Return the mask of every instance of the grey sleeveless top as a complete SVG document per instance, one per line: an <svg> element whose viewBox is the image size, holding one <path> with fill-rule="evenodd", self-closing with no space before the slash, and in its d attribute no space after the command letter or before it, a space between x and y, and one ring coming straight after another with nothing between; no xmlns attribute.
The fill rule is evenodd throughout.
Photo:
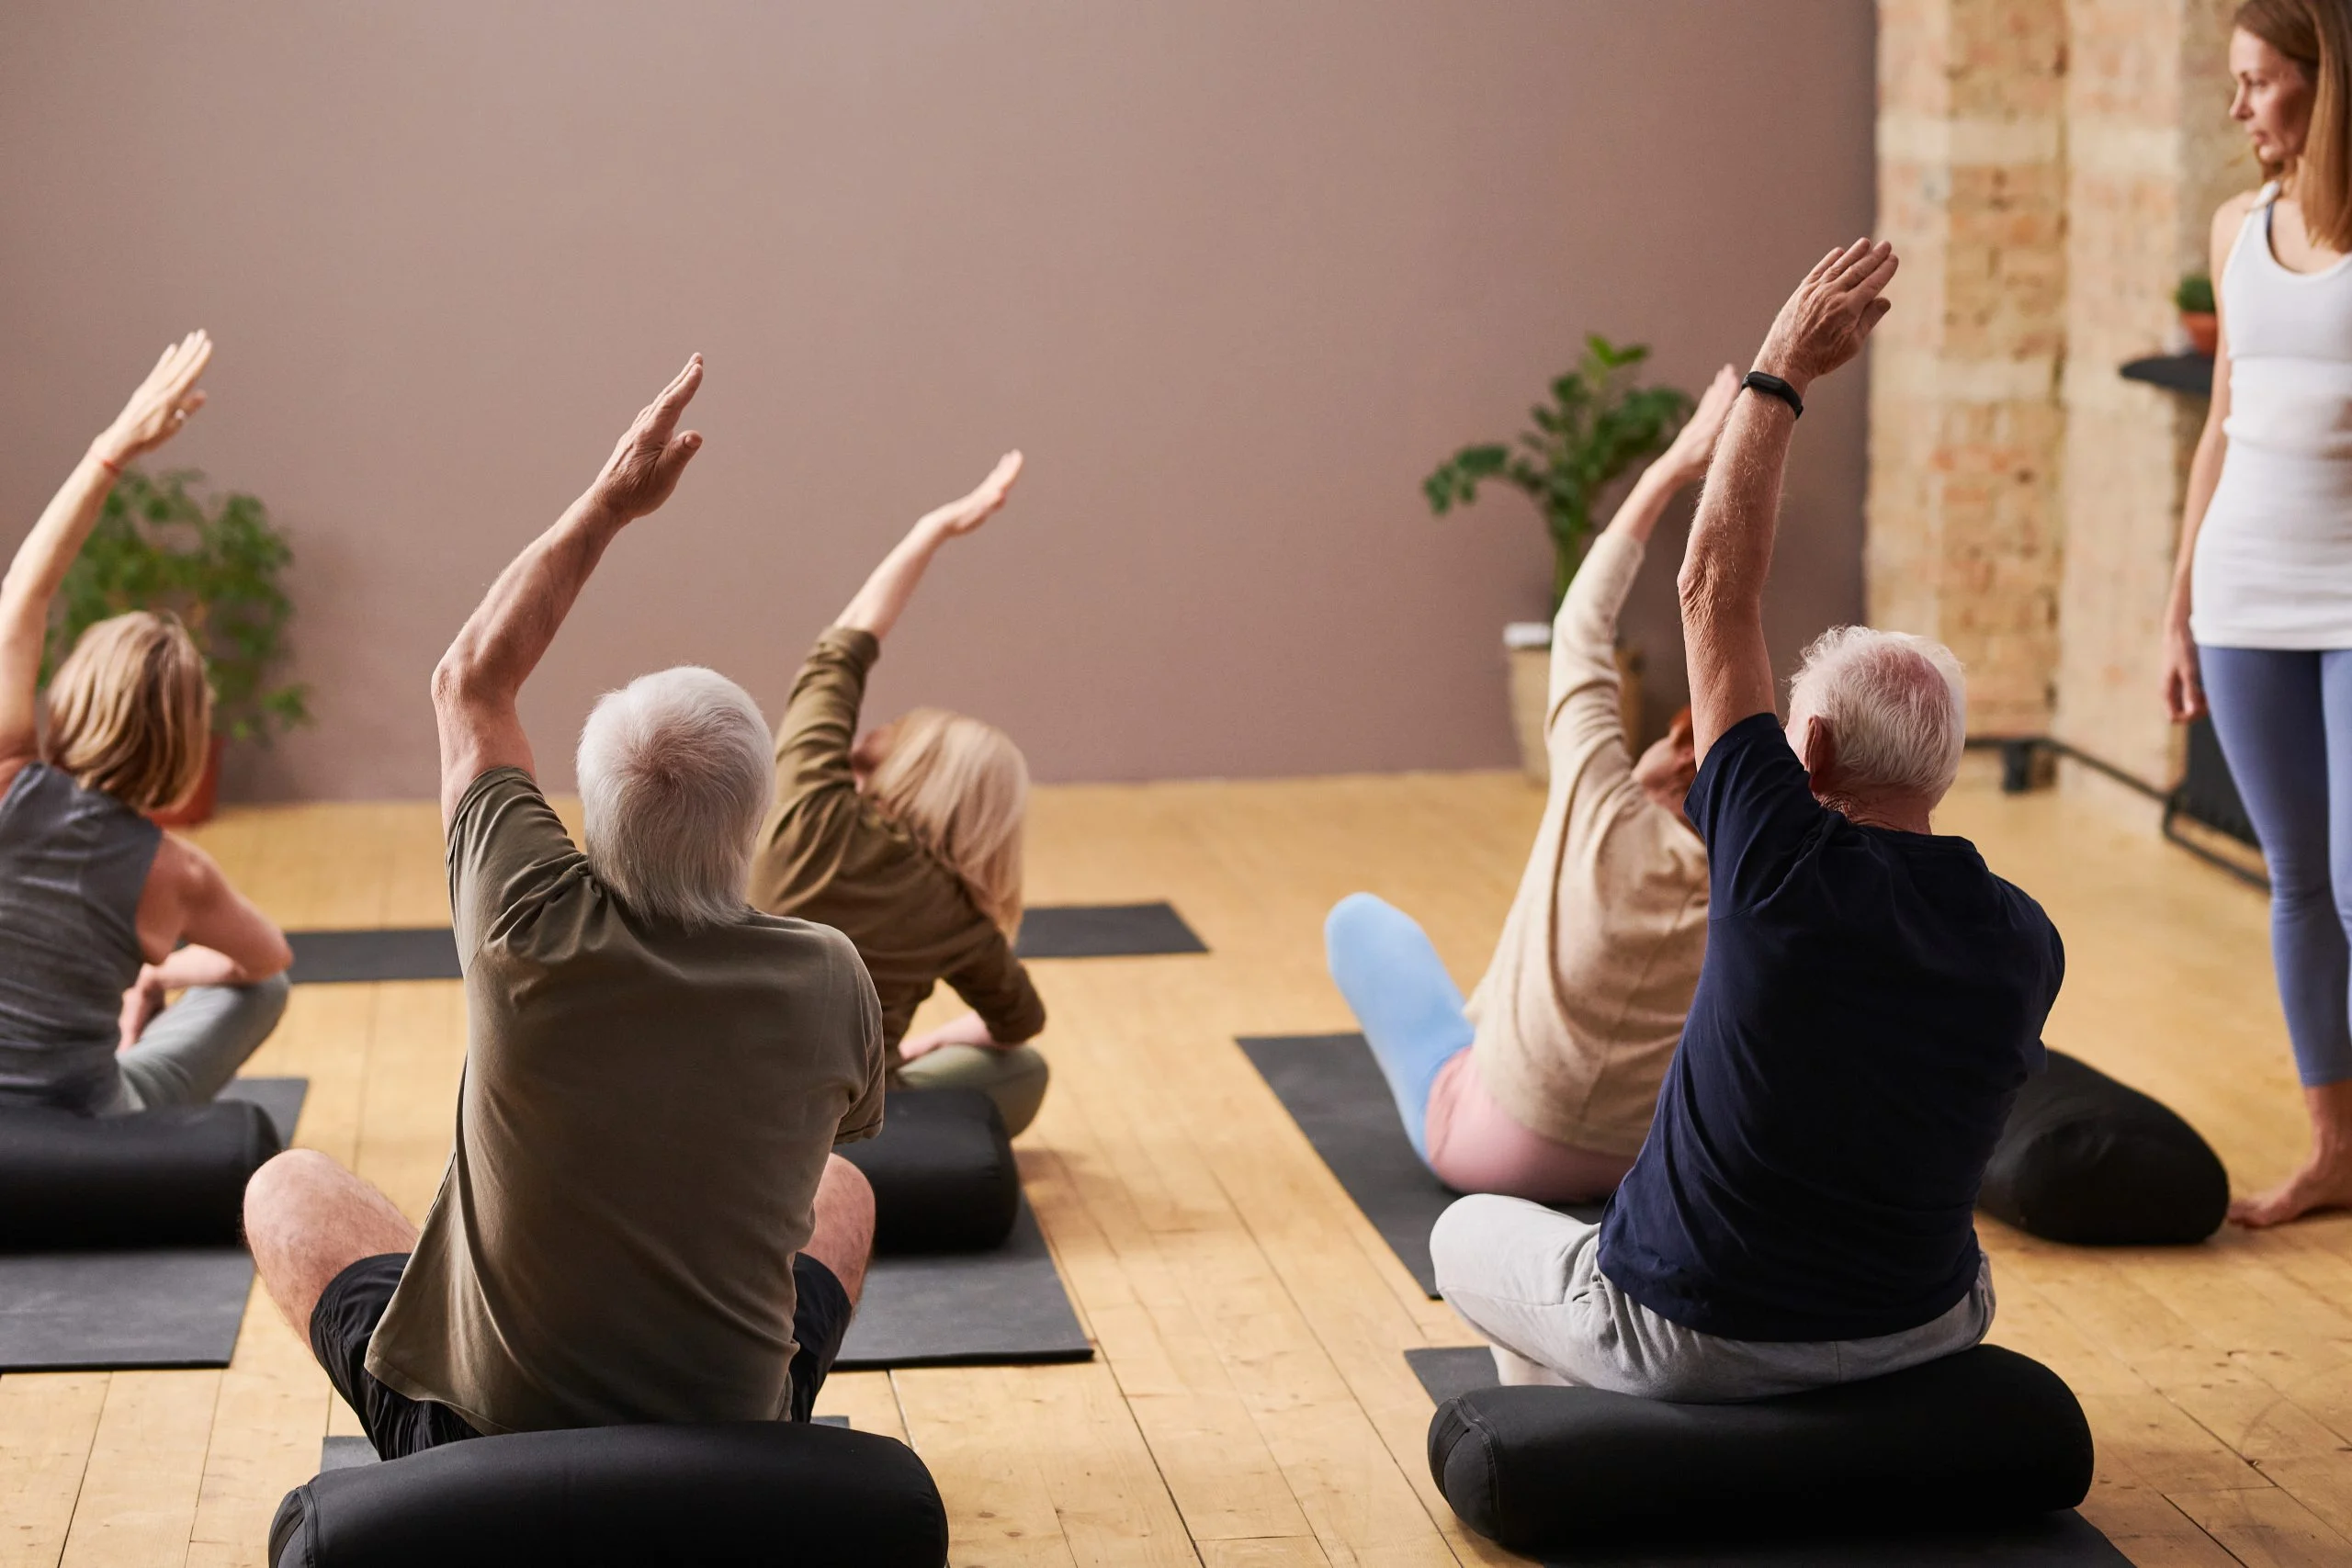
<svg viewBox="0 0 2352 1568"><path fill-rule="evenodd" d="M116 1061L122 993L136 980L143 961L135 929L136 911L161 839L159 828L109 795L84 789L61 772L36 761L21 768L0 800L0 1102L38 1103L94 1114L113 1105L121 1082Z"/></svg>

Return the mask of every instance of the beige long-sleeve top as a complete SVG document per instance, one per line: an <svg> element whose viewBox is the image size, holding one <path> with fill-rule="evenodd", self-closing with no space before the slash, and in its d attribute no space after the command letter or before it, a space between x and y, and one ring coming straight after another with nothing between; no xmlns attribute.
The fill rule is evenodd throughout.
<svg viewBox="0 0 2352 1568"><path fill-rule="evenodd" d="M1487 1091L1517 1122L1551 1140L1603 1154L1632 1156L1643 1143L1698 979L1706 942L1709 860L1691 828L1638 787L1619 714L1619 676L1613 652L1618 616L1645 551L1631 536L1610 530L1594 541L1554 623L1545 735L1551 765L1550 793L1536 840L1493 959L1468 1006L1476 1025L1473 1061Z"/></svg>

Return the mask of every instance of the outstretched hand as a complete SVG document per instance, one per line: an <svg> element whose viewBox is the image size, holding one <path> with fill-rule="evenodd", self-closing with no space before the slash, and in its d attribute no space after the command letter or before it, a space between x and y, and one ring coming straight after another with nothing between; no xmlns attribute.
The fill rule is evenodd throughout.
<svg viewBox="0 0 2352 1568"><path fill-rule="evenodd" d="M658 510L672 494L684 468L703 442L698 431L676 432L676 423L699 386L703 372L702 356L696 353L667 388L639 413L589 490L590 498L627 522Z"/></svg>
<svg viewBox="0 0 2352 1568"><path fill-rule="evenodd" d="M1003 506L1023 467L1023 455L1016 449L1004 455L979 486L958 500L933 510L919 520L917 529L952 538L973 531Z"/></svg>
<svg viewBox="0 0 2352 1568"><path fill-rule="evenodd" d="M1855 356L1868 335L1891 307L1882 292L1900 265L1889 242L1861 239L1822 258L1780 310L1753 368L1782 378L1802 392L1812 380L1838 369Z"/></svg>
<svg viewBox="0 0 2352 1568"><path fill-rule="evenodd" d="M1739 374L1733 366L1726 364L1715 374L1693 411L1656 466L1679 486L1698 482L1704 475L1729 412L1740 390Z"/></svg>
<svg viewBox="0 0 2352 1568"><path fill-rule="evenodd" d="M164 444L204 404L207 395L194 385L209 363L213 346L209 335L199 328L166 348L156 364L107 430L95 442L91 451L110 467L117 468Z"/></svg>

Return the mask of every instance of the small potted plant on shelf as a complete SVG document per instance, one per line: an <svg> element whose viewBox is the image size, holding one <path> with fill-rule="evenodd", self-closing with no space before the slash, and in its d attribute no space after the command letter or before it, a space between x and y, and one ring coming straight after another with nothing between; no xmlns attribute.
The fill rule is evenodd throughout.
<svg viewBox="0 0 2352 1568"><path fill-rule="evenodd" d="M2217 353L2219 324L2213 284L2208 274L2198 272L2183 276L2176 289L2173 300L2179 314L2179 321L2193 352L2210 359Z"/></svg>
<svg viewBox="0 0 2352 1568"><path fill-rule="evenodd" d="M285 633L293 608L279 581L291 550L256 497L239 493L202 500L191 491L204 476L184 469L153 478L133 468L116 484L85 547L65 576L44 653L44 678L90 624L135 609L169 610L180 615L206 660L215 695L215 731L205 773L195 795L182 807L156 818L169 827L206 821L214 810L223 741L270 741L277 731L310 721L306 684L271 682L271 673L286 656Z"/></svg>
<svg viewBox="0 0 2352 1568"><path fill-rule="evenodd" d="M1619 345L1592 333L1579 366L1552 381L1550 401L1531 408L1532 429L1521 434L1516 447L1503 444L1466 446L1425 479L1423 491L1435 515L1474 502L1483 482L1498 479L1523 492L1536 505L1555 547L1551 607L1555 615L1593 535L1595 504L1611 482L1664 450L1695 405L1679 388L1634 385L1634 370L1649 356L1646 344ZM1548 757L1543 736L1551 634L1548 621L1510 623L1503 628L1511 707L1524 769L1537 782L1548 782ZM1641 704L1638 654L1620 646L1621 705L1630 741L1639 739Z"/></svg>

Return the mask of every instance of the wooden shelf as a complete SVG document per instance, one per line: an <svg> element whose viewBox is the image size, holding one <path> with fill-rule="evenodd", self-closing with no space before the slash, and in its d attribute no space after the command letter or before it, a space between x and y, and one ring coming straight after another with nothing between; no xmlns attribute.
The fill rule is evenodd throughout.
<svg viewBox="0 0 2352 1568"><path fill-rule="evenodd" d="M2191 353L2139 358L2121 366L2120 373L2125 378L2157 386L2177 392L2202 397L2211 396L2214 364L2211 356Z"/></svg>

